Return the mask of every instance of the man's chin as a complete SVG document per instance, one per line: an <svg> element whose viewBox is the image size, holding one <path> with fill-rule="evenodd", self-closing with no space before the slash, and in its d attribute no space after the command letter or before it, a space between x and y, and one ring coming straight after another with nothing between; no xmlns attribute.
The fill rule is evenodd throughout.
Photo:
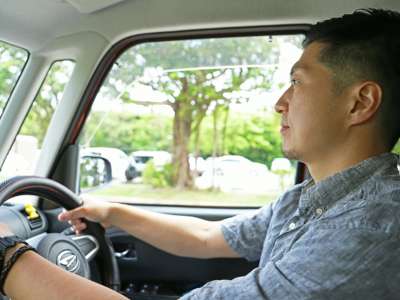
<svg viewBox="0 0 400 300"><path fill-rule="evenodd" d="M282 148L282 152L285 158L286 157L287 159L294 160L300 160L298 153L295 150L291 149L286 149Z"/></svg>

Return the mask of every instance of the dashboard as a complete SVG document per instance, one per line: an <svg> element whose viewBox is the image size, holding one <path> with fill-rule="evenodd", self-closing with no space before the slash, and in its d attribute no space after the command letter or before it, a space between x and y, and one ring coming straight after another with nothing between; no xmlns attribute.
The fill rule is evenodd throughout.
<svg viewBox="0 0 400 300"><path fill-rule="evenodd" d="M36 246L34 242L34 238L38 236L47 232L48 226L48 222L46 217L43 212L35 208L30 204L17 204L7 203L0 207L0 222L6 224L14 234L23 239L33 246Z"/></svg>

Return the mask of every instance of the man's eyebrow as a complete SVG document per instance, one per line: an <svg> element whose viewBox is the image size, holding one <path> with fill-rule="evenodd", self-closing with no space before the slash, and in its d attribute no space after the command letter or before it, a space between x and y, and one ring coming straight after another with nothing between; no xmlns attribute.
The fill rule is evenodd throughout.
<svg viewBox="0 0 400 300"><path fill-rule="evenodd" d="M295 71L301 69L307 69L305 65L299 63L295 63L292 67L290 71L290 76L292 76Z"/></svg>

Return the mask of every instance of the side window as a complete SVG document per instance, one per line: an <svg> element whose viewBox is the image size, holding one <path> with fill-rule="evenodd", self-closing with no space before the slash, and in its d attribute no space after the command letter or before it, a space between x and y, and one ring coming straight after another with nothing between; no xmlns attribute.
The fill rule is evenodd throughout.
<svg viewBox="0 0 400 300"><path fill-rule="evenodd" d="M213 206L260 206L275 199L284 189L293 184L295 168L294 163L284 158L281 150L280 129L280 117L274 112L274 104L289 82L289 72L291 65L300 57L302 35L217 38L143 43L126 50L116 61L97 96L81 136L80 142L83 154L96 154L107 158L111 162L113 182L105 188L89 191L99 199L114 201L141 203Z"/></svg>
<svg viewBox="0 0 400 300"><path fill-rule="evenodd" d="M0 41L0 115L1 115L6 105L10 95L25 65L28 58L28 53L24 50Z"/></svg>
<svg viewBox="0 0 400 300"><path fill-rule="evenodd" d="M68 61L58 61L53 63L39 92L36 97L24 122L4 163L0 173L0 178L7 178L18 175L33 175L37 160L39 156L41 147L51 119L56 108L63 94L66 84L69 80L75 63Z"/></svg>

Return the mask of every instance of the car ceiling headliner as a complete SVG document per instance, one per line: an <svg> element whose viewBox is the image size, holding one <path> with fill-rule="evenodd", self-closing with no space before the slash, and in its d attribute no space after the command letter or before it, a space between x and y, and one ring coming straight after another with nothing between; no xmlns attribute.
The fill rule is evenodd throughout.
<svg viewBox="0 0 400 300"><path fill-rule="evenodd" d="M254 25L306 23L312 23L318 20L351 12L356 8L369 7L377 7L400 10L400 0L304 0L176 0L100 0L96 2L88 0L10 0L3 1L0 11L0 39L23 47L32 51L40 48L54 38L86 31L96 32L108 40L114 41L137 32L177 30L204 28Z"/></svg>

